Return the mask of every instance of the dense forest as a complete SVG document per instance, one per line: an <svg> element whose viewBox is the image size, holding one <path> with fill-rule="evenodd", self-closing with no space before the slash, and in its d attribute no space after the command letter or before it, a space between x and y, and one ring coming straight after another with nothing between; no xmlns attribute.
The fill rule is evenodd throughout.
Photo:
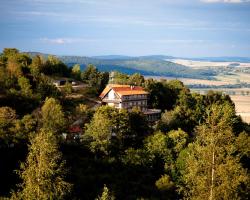
<svg viewBox="0 0 250 200"><path fill-rule="evenodd" d="M100 71L92 64L88 63L85 69L81 70L80 63L68 66L54 56L31 55L20 52L16 49L6 48L0 55L0 198L7 199L39 200L52 199L97 199L101 200L122 199L208 199L212 200L223 199L248 199L250 186L249 174L250 142L250 125L245 123L236 114L234 105L229 96L221 93L210 91L205 95L193 93L181 82L177 80L161 80L145 79L140 73L128 74L115 71L113 82L119 84L129 84L142 86L149 94L148 101L149 107L161 109L162 113L160 120L154 123L149 122L140 110L135 108L130 112L98 104L98 96L108 83L109 79L109 73ZM64 79L67 83L62 87L58 88L52 83L59 79ZM70 130L77 121L80 125L80 134L76 134ZM83 87L76 91L69 80L73 80ZM136 63L130 61L129 66Z"/></svg>

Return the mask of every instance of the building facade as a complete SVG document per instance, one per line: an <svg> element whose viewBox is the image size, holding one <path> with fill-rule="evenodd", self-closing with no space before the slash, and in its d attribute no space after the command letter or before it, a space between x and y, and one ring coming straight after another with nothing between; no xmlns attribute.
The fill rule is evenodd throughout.
<svg viewBox="0 0 250 200"><path fill-rule="evenodd" d="M101 98L102 104L104 104L120 109L125 109L129 111L133 108L137 108L141 110L147 117L148 121L155 121L159 119L161 111L157 109L148 109L148 107L147 102L149 93L145 91L142 87L136 86L124 85L112 84L108 84L99 97Z"/></svg>

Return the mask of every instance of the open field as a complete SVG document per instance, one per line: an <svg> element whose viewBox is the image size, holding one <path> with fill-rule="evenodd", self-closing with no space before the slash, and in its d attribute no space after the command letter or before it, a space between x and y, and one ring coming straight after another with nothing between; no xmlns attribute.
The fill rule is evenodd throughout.
<svg viewBox="0 0 250 200"><path fill-rule="evenodd" d="M250 88L206 88L208 89L200 88L192 88L191 91L202 94L206 94L209 90L212 90L217 92L221 92L225 94L227 94L231 96L236 96L238 95L243 97L245 96L249 96L250 94Z"/></svg>
<svg viewBox="0 0 250 200"><path fill-rule="evenodd" d="M186 85L192 85L197 84L214 86L229 85L243 83L243 82L246 83L250 84L250 74L246 73L236 73L232 75L224 75L220 74L220 75L213 77L216 79L214 80L197 79L185 78L177 78L165 76L145 76L145 78L152 78L157 80L164 79L170 80L177 79L181 81Z"/></svg>
<svg viewBox="0 0 250 200"><path fill-rule="evenodd" d="M240 115L245 122L250 123L250 96L246 96L234 95L230 96L233 101L234 101L237 114Z"/></svg>
<svg viewBox="0 0 250 200"><path fill-rule="evenodd" d="M170 61L175 63L180 64L191 67L197 69L207 67L226 67L234 65L237 65L237 67L250 67L250 63L233 62L215 62L201 61L197 61L181 59L172 59L168 61Z"/></svg>
<svg viewBox="0 0 250 200"><path fill-rule="evenodd" d="M226 80L226 77L224 82L223 80L222 82L222 77L221 80L211 80L199 79L183 78L177 78L165 76L144 76L146 79L151 78L158 80L163 79L172 80L177 79L181 81L186 85L191 85L198 84L207 85L218 86L225 85L234 84L236 83L236 79L235 81L230 79L231 80ZM250 80L250 76L249 74L249 78Z"/></svg>
<svg viewBox="0 0 250 200"><path fill-rule="evenodd" d="M250 74L246 73L236 73L232 75L220 75L216 76L216 79L219 81L229 84L236 84L241 82L250 83Z"/></svg>
<svg viewBox="0 0 250 200"><path fill-rule="evenodd" d="M230 96L235 105L235 109L238 116L239 114L245 122L250 123L250 88L239 88L235 89L213 89L213 91L219 91L225 93L230 95ZM202 94L206 94L209 89L191 89L192 92L196 92ZM229 94L234 94L235 95L231 95Z"/></svg>
<svg viewBox="0 0 250 200"><path fill-rule="evenodd" d="M231 92L231 93L233 92L237 95L230 95L230 97L234 103L235 104L235 108L237 115L240 115L245 122L250 123L250 88L241 88L237 89L224 89L224 92L223 90L213 89L213 91L220 91L227 94ZM207 94L205 93L209 90L195 89L190 90L193 92L196 92L202 94ZM244 96L242 95L243 93L244 95ZM246 95L247 94L249 95Z"/></svg>

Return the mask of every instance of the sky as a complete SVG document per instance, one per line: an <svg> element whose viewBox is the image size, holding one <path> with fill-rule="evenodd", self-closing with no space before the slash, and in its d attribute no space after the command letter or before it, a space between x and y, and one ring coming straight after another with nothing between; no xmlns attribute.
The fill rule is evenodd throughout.
<svg viewBox="0 0 250 200"><path fill-rule="evenodd" d="M233 56L250 57L250 0L0 0L0 50L6 47L15 47L22 51L31 51L47 53L58 55L73 55L86 56L109 55L127 55L131 56L150 55L165 55L187 57L206 57Z"/></svg>

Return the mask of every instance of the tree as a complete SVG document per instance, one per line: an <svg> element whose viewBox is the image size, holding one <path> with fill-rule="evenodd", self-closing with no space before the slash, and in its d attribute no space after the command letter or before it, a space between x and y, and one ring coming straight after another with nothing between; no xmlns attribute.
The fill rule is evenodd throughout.
<svg viewBox="0 0 250 200"><path fill-rule="evenodd" d="M128 83L131 85L135 85L142 86L142 85L144 82L145 81L143 76L142 75L138 73L136 73L132 74L130 77L129 75Z"/></svg>
<svg viewBox="0 0 250 200"><path fill-rule="evenodd" d="M109 76L108 72L99 72L97 68L93 65L91 64L86 67L86 69L82 72L81 76L82 80L86 82L90 87L90 92L94 94L95 95L99 95L99 94L105 87L108 82L109 78Z"/></svg>
<svg viewBox="0 0 250 200"><path fill-rule="evenodd" d="M245 186L248 190L249 177L246 171L240 163L240 158L236 152L241 150L237 148L236 142L237 138L232 131L232 122L234 114L233 108L227 103L220 105L214 103L208 111L208 116L205 123L197 127L197 136L195 142L188 146L188 154L185 160L185 168L182 173L183 175L184 187L181 186L180 189L183 190L184 197L190 199L205 199L209 198L210 200L219 199L241 199L240 194Z"/></svg>
<svg viewBox="0 0 250 200"><path fill-rule="evenodd" d="M101 106L95 113L90 123L86 125L86 129L84 137L86 137L90 139L89 147L92 152L101 152L107 155L110 153L110 149L112 132L112 122L111 118L112 112L115 112L115 109L111 107L107 106Z"/></svg>
<svg viewBox="0 0 250 200"><path fill-rule="evenodd" d="M162 158L166 161L172 160L171 151L168 147L168 139L167 135L166 135L161 132L157 132L152 135L148 136L145 140L145 145L144 143L145 149L146 149L148 153L154 157Z"/></svg>
<svg viewBox="0 0 250 200"><path fill-rule="evenodd" d="M172 109L172 108L175 103L175 101L176 97L173 97L173 93L175 93L169 89L167 85L166 81L157 82L152 79L149 79L145 81L145 87L148 92L149 92L149 96L148 103L149 107L156 108L163 110L167 110Z"/></svg>
<svg viewBox="0 0 250 200"><path fill-rule="evenodd" d="M105 184L103 190L102 195L95 199L98 200L115 200L115 198L111 193L106 185Z"/></svg>
<svg viewBox="0 0 250 200"><path fill-rule="evenodd" d="M37 77L43 70L44 66L44 61L42 56L38 55L36 55L32 60L32 62L30 66L30 70L33 76Z"/></svg>
<svg viewBox="0 0 250 200"><path fill-rule="evenodd" d="M51 55L49 55L47 60L44 65L43 69L43 73L46 74L50 75L54 74L55 75L64 76L68 77L70 74L70 69L62 62L56 57Z"/></svg>
<svg viewBox="0 0 250 200"><path fill-rule="evenodd" d="M19 188L19 192L12 194L12 199L34 200L35 199L43 200L52 199L63 199L70 192L71 188L71 184L70 184L64 180L66 174L65 163L62 159L62 155L57 148L59 148L57 143L56 138L53 133L45 130L41 130L36 136L36 137L32 139L31 144L29 147L29 151L26 162L21 164L21 169L19 172L20 177L23 181Z"/></svg>
<svg viewBox="0 0 250 200"><path fill-rule="evenodd" d="M72 84L67 81L65 85L64 84L63 92L67 95L72 94L73 90Z"/></svg>
<svg viewBox="0 0 250 200"><path fill-rule="evenodd" d="M61 92L53 85L51 79L48 77L44 75L40 75L42 76L39 76L37 86L35 89L36 94L37 93L41 100L43 100L47 97L51 97L58 98L60 95L61 97Z"/></svg>
<svg viewBox="0 0 250 200"><path fill-rule="evenodd" d="M29 81L30 80L26 78L22 76L23 77L19 77L18 80L18 84L21 89L21 94L26 97L31 97L32 95L32 91L31 86Z"/></svg>
<svg viewBox="0 0 250 200"><path fill-rule="evenodd" d="M43 105L41 110L42 118L42 127L46 130L50 131L54 133L60 133L60 131L64 128L65 122L64 114L61 106L57 101L56 99L52 98L46 98L44 105Z"/></svg>
<svg viewBox="0 0 250 200"><path fill-rule="evenodd" d="M170 144L171 142L171 148L174 154L178 155L186 146L188 141L188 134L179 128L178 130L173 130L168 133L168 136L171 141Z"/></svg>
<svg viewBox="0 0 250 200"><path fill-rule="evenodd" d="M146 136L150 133L151 129L145 116L141 111L136 108L133 108L131 112L129 112L129 125L131 130L131 134L133 137L128 138L127 141L127 146L131 146L138 147L142 145L144 140Z"/></svg>
<svg viewBox="0 0 250 200"><path fill-rule="evenodd" d="M96 67L93 65L91 64L90 63L82 73L81 76L84 81L89 82L87 83L91 86L92 86L96 85L94 84L97 83L98 71Z"/></svg>
<svg viewBox="0 0 250 200"><path fill-rule="evenodd" d="M19 50L15 48L4 48L3 53L3 54L5 57L9 57L15 55L19 53Z"/></svg>
<svg viewBox="0 0 250 200"><path fill-rule="evenodd" d="M4 144L9 144L13 141L15 134L14 136L13 130L15 126L15 123L17 118L15 110L9 107L0 107L0 140L2 140Z"/></svg>
<svg viewBox="0 0 250 200"><path fill-rule="evenodd" d="M7 65L7 69L11 76L14 77L19 77L23 75L22 66L18 61L17 58L17 56L12 56L14 57L10 57L8 60Z"/></svg>
<svg viewBox="0 0 250 200"><path fill-rule="evenodd" d="M158 189L162 191L166 191L172 189L174 186L174 184L171 180L170 176L165 174L166 175L162 175L160 179L157 180L155 184Z"/></svg>
<svg viewBox="0 0 250 200"><path fill-rule="evenodd" d="M17 120L15 126L15 134L18 140L25 140L25 142L27 142L29 137L35 135L36 130L37 126L37 120L32 115L28 114L29 115L25 115L21 120Z"/></svg>
<svg viewBox="0 0 250 200"><path fill-rule="evenodd" d="M113 72L113 80L112 84L128 84L128 80L129 76L127 74L121 73L117 71Z"/></svg>
<svg viewBox="0 0 250 200"><path fill-rule="evenodd" d="M109 106L102 106L96 111L90 123L86 125L86 129L84 137L90 139L89 145L91 152L100 152L106 154L104 155L109 155L113 153L117 154L118 151L122 149L124 145L124 141L128 136L130 129L128 125L129 119L128 113L125 109L120 111L116 109Z"/></svg>
<svg viewBox="0 0 250 200"><path fill-rule="evenodd" d="M79 64L75 64L72 69L72 74L75 79L80 80L81 78L81 72L80 65Z"/></svg>

